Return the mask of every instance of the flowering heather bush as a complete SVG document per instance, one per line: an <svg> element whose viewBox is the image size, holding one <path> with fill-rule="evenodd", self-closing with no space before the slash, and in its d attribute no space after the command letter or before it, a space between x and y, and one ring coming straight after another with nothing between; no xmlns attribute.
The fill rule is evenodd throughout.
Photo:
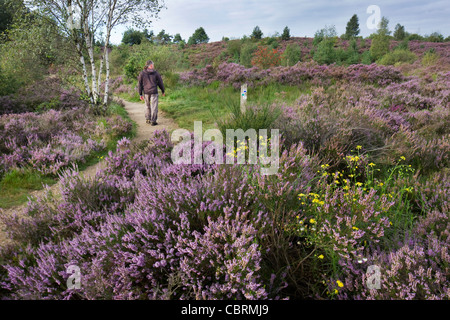
<svg viewBox="0 0 450 320"><path fill-rule="evenodd" d="M268 267L266 253L274 249L266 235L279 233L277 224L270 223L275 217L268 207L272 200L258 201L268 188L286 196L279 208L292 206L291 196L305 188L315 169L310 168L314 163L300 145L284 152L280 160L281 168L277 179L265 180L259 173L259 167L243 171L239 166L173 165L170 160L171 146L167 132L159 132L147 147L131 152L128 140L121 140L117 153L108 155L106 168L98 173L95 179L83 180L71 169L62 176L61 199L57 199L49 193L43 198L30 203L25 212L26 219L11 216L2 218L12 239L29 246L2 249L2 256L4 260L2 286L11 298L51 299L72 298L103 299L254 299L279 298L279 291L286 286L284 268L274 270ZM71 263L81 268L83 284L81 290L67 290L65 282L68 276L66 269Z"/></svg>
<svg viewBox="0 0 450 320"><path fill-rule="evenodd" d="M321 182L327 183L321 194L311 193L298 195L302 205L302 210L289 230L302 236L316 245L319 250L314 259L325 262L333 261L335 256L339 255L339 272L326 281L327 297L341 299L448 299L450 293L448 285L448 263L450 258L448 252L450 228L448 212L448 191L448 182L440 182L432 190L441 192L435 197L444 200L439 207L434 199L423 207L425 215L419 218L408 232L402 223L415 216L410 206L415 202L413 195L417 188L417 193L430 192L428 184L422 185L415 180L406 179L405 170L411 172L410 165L397 165L387 180L373 179L375 163L363 164L364 156L348 156L350 172L337 172L333 174L328 172L329 165L323 165ZM381 289L371 291L366 284L368 277L367 270L372 264L381 268ZM353 169L365 166L365 170L360 175ZM331 224L327 219L335 219ZM430 210L429 203L435 208Z"/></svg>
<svg viewBox="0 0 450 320"><path fill-rule="evenodd" d="M340 82L332 86L313 88L311 94L302 95L293 105L281 105L282 114L273 125L284 133L287 144L302 141L307 149L313 152L318 152L323 162L336 165L355 145L364 145L367 150L378 150L372 155L389 164L404 155L410 163L426 171L434 171L448 166L450 152L448 123L450 116L448 87L450 83L447 74L440 74L435 81L430 82L413 77L409 80L401 83L393 83L385 87L375 87L362 84Z"/></svg>
<svg viewBox="0 0 450 320"><path fill-rule="evenodd" d="M342 66L330 65L331 66L319 65L313 62L303 62L291 67L276 67L269 69L260 69L256 67L249 68L233 63L222 63L216 70L210 65L202 69L187 72L180 74L180 82L189 85L197 85L208 84L217 80L221 81L226 85L231 85L237 88L243 83L246 82L251 86L265 85L272 82L291 85L298 85L305 81L310 81L317 85L330 85L332 80L339 80L341 79L352 82L360 82L385 86L392 83L403 81L404 77L399 71L392 67L379 66L375 64L369 65L353 65L347 68Z"/></svg>
<svg viewBox="0 0 450 320"><path fill-rule="evenodd" d="M14 97L8 96L0 97L0 115L14 113L18 113L38 111L46 111L50 109L59 110L68 110L74 108L80 108L87 107L87 103L80 99L81 91L73 87L67 88L68 89L62 88L60 79L56 77L49 77L45 79L34 83L20 90L20 94L16 94Z"/></svg>
<svg viewBox="0 0 450 320"><path fill-rule="evenodd" d="M6 95L8 96L0 96L0 115L4 114L19 113L23 113L28 111L28 109L26 105L22 103L21 103L15 98L11 95Z"/></svg>
<svg viewBox="0 0 450 320"><path fill-rule="evenodd" d="M99 123L97 119L88 109L72 109L65 111L57 111L51 110L42 114L30 113L3 115L0 119L0 135L1 139L0 146L0 176L14 168L29 166L44 174L57 174L60 169L76 162L83 162L92 152L101 150L106 147L108 136L116 136L123 135L131 129L130 124L120 117L116 116L109 117L103 122Z"/></svg>
<svg viewBox="0 0 450 320"><path fill-rule="evenodd" d="M424 240L413 239L407 239L396 249L389 252L385 252L374 249L372 253L368 253L365 264L354 261L341 261L344 272L340 286L334 285L336 278L331 281L330 292L337 292L336 299L380 299L384 300L395 299L418 299L422 300L435 299L450 299L450 290L448 282L448 266L450 259L448 252L448 243L444 243L436 238L428 238ZM369 289L366 285L367 276L366 272L368 265L378 265L381 269L380 289Z"/></svg>
<svg viewBox="0 0 450 320"><path fill-rule="evenodd" d="M424 208L440 203L442 210L433 210L418 221L411 233L417 238L411 244L407 240L392 248L387 245L392 229L398 228L395 211L405 198L401 196L392 197L390 192L403 177L394 173L385 186L373 176L375 164L369 163L360 146L356 155L346 157L348 171L332 174L327 165L318 166L318 158L308 156L302 145L293 145L281 153L279 174L267 177L260 174L259 166L219 165L178 165L171 162L172 145L168 132L156 132L152 142L135 148L126 138L119 142L117 152L106 157L106 166L92 179L82 179L75 170L67 170L61 177L61 198L56 198L49 190L44 197L30 202L22 217L0 215L10 237L16 243L4 247L0 253L0 281L4 298L58 299L259 299L293 297L311 297L322 285L323 277L330 279L327 298L447 298L448 285L444 276L448 271L447 245L449 232L447 196L448 188L444 182L434 188L431 182L417 187L418 198L425 197ZM378 292L366 291L363 275L368 264L377 264L389 271L383 279L383 289ZM68 265L80 266L81 272L81 289L67 289ZM339 273L331 273L324 262L334 256L340 259ZM439 195L438 200L428 196L435 192ZM398 269L405 264L410 270Z"/></svg>

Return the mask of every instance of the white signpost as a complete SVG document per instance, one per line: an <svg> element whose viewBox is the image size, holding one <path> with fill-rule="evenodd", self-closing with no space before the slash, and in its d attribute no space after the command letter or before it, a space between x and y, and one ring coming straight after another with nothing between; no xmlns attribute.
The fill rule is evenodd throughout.
<svg viewBox="0 0 450 320"><path fill-rule="evenodd" d="M240 103L241 113L244 114L245 114L246 110L247 94L247 85L246 83L241 86L241 96Z"/></svg>

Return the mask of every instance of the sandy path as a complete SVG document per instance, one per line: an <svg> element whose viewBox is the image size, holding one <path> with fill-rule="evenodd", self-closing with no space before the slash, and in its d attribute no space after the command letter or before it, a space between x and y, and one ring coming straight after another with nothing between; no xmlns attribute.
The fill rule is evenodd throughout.
<svg viewBox="0 0 450 320"><path fill-rule="evenodd" d="M170 132L178 128L175 122L171 119L165 116L165 114L159 109L158 116L158 126L153 126L146 124L145 113L145 106L143 102L135 103L121 100L123 103L130 117L137 125L137 133L135 137L132 141L134 143L138 143L146 139L150 139L155 131L165 129ZM105 164L104 162L100 162L87 168L79 173L84 177L88 178L94 176ZM26 206L26 204L8 209L3 210L2 214L11 214L16 213L20 214ZM8 242L9 240L4 233L2 224L0 221L0 246ZM30 196L37 198L44 194L44 190L30 192ZM53 191L58 191L59 187L59 183L57 183L49 188Z"/></svg>

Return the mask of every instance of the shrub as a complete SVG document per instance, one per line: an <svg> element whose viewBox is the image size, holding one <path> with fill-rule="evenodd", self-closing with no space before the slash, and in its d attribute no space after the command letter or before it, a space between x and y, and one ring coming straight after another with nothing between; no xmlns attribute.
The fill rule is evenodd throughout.
<svg viewBox="0 0 450 320"><path fill-rule="evenodd" d="M51 110L41 114L25 113L18 115L5 115L0 120L0 133L1 139L0 148L2 152L0 158L0 176L15 167L31 167L45 175L55 175L63 168L77 162L83 162L94 152L105 149L109 138L120 136L131 130L131 124L118 116L110 116L98 125L96 118L90 109L81 108L67 111L59 111Z"/></svg>
<svg viewBox="0 0 450 320"><path fill-rule="evenodd" d="M242 45L240 55L240 64L248 68L252 67L252 59L254 54L258 47L257 44L251 42L247 42Z"/></svg>
<svg viewBox="0 0 450 320"><path fill-rule="evenodd" d="M270 49L266 47L260 46L259 46L257 50L253 53L252 64L253 65L258 66L264 69L268 69L268 68L277 66L280 64L281 60L281 54L278 50L274 49Z"/></svg>
<svg viewBox="0 0 450 320"><path fill-rule="evenodd" d="M314 54L313 58L317 63L322 64L330 64L336 62L337 58L337 54L334 48L335 43L335 39L325 39L319 43L317 49Z"/></svg>
<svg viewBox="0 0 450 320"><path fill-rule="evenodd" d="M434 65L436 65L437 62L439 58L439 55L435 52L428 50L430 51L425 52L422 58L422 65L426 67Z"/></svg>
<svg viewBox="0 0 450 320"><path fill-rule="evenodd" d="M174 50L175 46L160 46L149 43L145 43L138 46L133 46L137 49L130 56L124 68L124 72L128 80L136 80L139 74L143 69L147 60L151 60L155 62L155 67L162 75L166 72L173 72L175 69L178 62L181 58L180 52L178 50Z"/></svg>
<svg viewBox="0 0 450 320"><path fill-rule="evenodd" d="M438 32L433 32L433 33L429 35L429 36L425 38L426 41L433 42L444 42L444 36Z"/></svg>
<svg viewBox="0 0 450 320"><path fill-rule="evenodd" d="M243 45L241 41L239 40L231 40L227 42L227 52L230 57L239 57L241 54L241 49Z"/></svg>
<svg viewBox="0 0 450 320"><path fill-rule="evenodd" d="M372 41L370 49L370 53L374 60L378 60L389 52L390 40L388 36L382 35L375 35Z"/></svg>
<svg viewBox="0 0 450 320"><path fill-rule="evenodd" d="M371 55L370 51L364 51L361 56L361 63L365 65L369 65L373 63L373 59Z"/></svg>
<svg viewBox="0 0 450 320"><path fill-rule="evenodd" d="M10 231L30 243L28 247L16 248L19 258L10 250L2 250L1 285L10 298L47 299L255 299L277 298L277 294L284 285L283 276L271 272L264 260L268 244L264 240L269 221L263 207L253 201L256 188L245 182L246 176L236 167L184 166L170 164L171 144L167 133L157 132L152 144L133 153L127 152L109 156L107 170L99 172L94 180L84 181L74 172L66 173L62 200L56 200L51 195L29 206L29 219L9 220ZM65 285L68 265L78 265L82 270L83 284L80 290L67 289ZM112 208L100 205L104 199L112 204ZM86 194L94 183L94 193ZM76 216L83 211L87 213L83 218ZM119 198L122 205L114 205ZM56 212L55 200L60 209ZM40 229L45 224L52 226ZM129 144L122 141L124 148Z"/></svg>
<svg viewBox="0 0 450 320"><path fill-rule="evenodd" d="M398 63L412 63L418 58L415 54L410 51L406 49L397 49L393 51L388 53L378 60L378 63L384 65L394 65Z"/></svg>
<svg viewBox="0 0 450 320"><path fill-rule="evenodd" d="M315 47L316 46L325 39L332 39L337 37L337 34L335 26L334 25L332 26L324 26L326 27L315 32L313 43Z"/></svg>
<svg viewBox="0 0 450 320"><path fill-rule="evenodd" d="M297 44L288 44L283 54L282 59L282 64L288 66L292 66L299 62L301 58L301 49L299 45Z"/></svg>

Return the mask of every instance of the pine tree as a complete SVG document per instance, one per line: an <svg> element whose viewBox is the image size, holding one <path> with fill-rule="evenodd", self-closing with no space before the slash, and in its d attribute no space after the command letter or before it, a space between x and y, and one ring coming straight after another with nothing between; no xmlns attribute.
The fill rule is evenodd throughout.
<svg viewBox="0 0 450 320"><path fill-rule="evenodd" d="M354 14L351 18L347 24L346 31L345 35L347 39L350 39L358 36L360 32L359 26L359 22L358 18L356 14Z"/></svg>
<svg viewBox="0 0 450 320"><path fill-rule="evenodd" d="M286 41L290 40L291 36L290 33L290 29L286 26L283 31L283 33L281 37L282 40Z"/></svg>
<svg viewBox="0 0 450 320"><path fill-rule="evenodd" d="M253 31L251 35L251 38L254 39L260 40L262 38L263 34L259 26L256 26Z"/></svg>

